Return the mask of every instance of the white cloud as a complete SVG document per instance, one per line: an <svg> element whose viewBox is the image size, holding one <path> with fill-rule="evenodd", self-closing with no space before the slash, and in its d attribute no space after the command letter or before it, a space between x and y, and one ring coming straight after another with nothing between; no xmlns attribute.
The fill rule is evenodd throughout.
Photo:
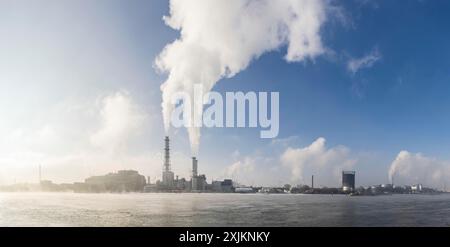
<svg viewBox="0 0 450 247"><path fill-rule="evenodd" d="M234 178L237 176L241 175L243 173L249 173L254 171L255 167L254 160L253 160L248 157L243 160L245 161L237 161L235 162L226 169L226 175L231 177Z"/></svg>
<svg viewBox="0 0 450 247"><path fill-rule="evenodd" d="M289 146L290 145L291 145L299 140L299 136L295 135L291 136L285 138L282 138L272 139L271 144L274 147L282 147L284 148Z"/></svg>
<svg viewBox="0 0 450 247"><path fill-rule="evenodd" d="M353 74L355 74L362 69L370 68L371 67L378 61L383 57L377 48L374 48L371 52L360 58L350 58L347 64L347 69Z"/></svg>
<svg viewBox="0 0 450 247"><path fill-rule="evenodd" d="M392 163L388 173L390 179L394 178L394 184L413 184L422 183L423 185L438 188L443 188L448 184L450 184L450 162L439 160L435 158L427 157L420 153L411 153L407 151L401 151Z"/></svg>
<svg viewBox="0 0 450 247"><path fill-rule="evenodd" d="M101 99L100 119L101 123L100 127L90 138L91 142L96 146L109 151L114 152L123 145L126 145L126 141L140 132L144 127L150 129L151 126L144 126L147 116L136 103L134 103L127 92L118 92Z"/></svg>
<svg viewBox="0 0 450 247"><path fill-rule="evenodd" d="M305 178L306 172L309 175L315 175L316 179L318 185L329 186L339 186L340 176L342 170L351 169L355 166L357 159L352 157L349 149L343 146L339 146L331 148L326 148L326 140L323 138L319 138L308 146L303 148L287 148L281 156L280 158L282 165L289 168L291 171L291 178L293 182L309 183L309 178Z"/></svg>
<svg viewBox="0 0 450 247"><path fill-rule="evenodd" d="M261 153L257 152L249 155L241 156L239 155L234 157L233 163L225 168L222 172L221 178L230 178L239 183L245 185L275 185L280 181L275 180L282 174L273 174L272 171L273 168L278 167L278 164L273 162L274 159Z"/></svg>
<svg viewBox="0 0 450 247"><path fill-rule="evenodd" d="M165 47L155 62L157 69L168 73L168 78L162 86L163 112L166 132L169 128L169 120L173 107L170 102L172 96L177 90L193 94L193 84L197 83L202 84L205 91L210 91L217 81L224 77L231 77L243 70L254 60L266 52L275 50L282 46L287 44L287 53L284 58L289 62L296 62L314 58L326 52L320 34L321 28L327 19L328 12L336 12L336 8L328 11L329 0L287 0L283 1L261 0L218 0L214 1L206 0L170 0L170 16L164 17L166 24L172 28L180 31L181 37ZM199 146L200 131L197 127L188 129L192 149L195 154Z"/></svg>
<svg viewBox="0 0 450 247"><path fill-rule="evenodd" d="M7 177L3 175L1 183L11 183L17 178L17 182L37 182L37 165L42 164L44 178L59 182L70 182L82 180L88 176L101 174L121 169L135 169L146 175L154 177L160 174L162 159L161 150L153 151L141 147L150 147L144 143L152 142L149 137L160 138L162 143L162 135L154 132L153 118L151 113L145 111L133 98L128 92L120 91L104 96L97 100L79 100L70 99L50 109L39 119L35 119L21 126L4 130L0 144L0 173L8 173Z"/></svg>

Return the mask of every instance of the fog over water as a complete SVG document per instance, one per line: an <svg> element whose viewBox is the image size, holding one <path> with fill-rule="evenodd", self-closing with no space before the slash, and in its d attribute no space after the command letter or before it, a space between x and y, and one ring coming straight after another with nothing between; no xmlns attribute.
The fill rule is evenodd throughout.
<svg viewBox="0 0 450 247"><path fill-rule="evenodd" d="M62 193L0 193L0 226L446 226L450 226L450 195L403 195L360 197L352 197L341 195L278 195L256 194L166 194L162 193L154 194L84 194Z"/></svg>

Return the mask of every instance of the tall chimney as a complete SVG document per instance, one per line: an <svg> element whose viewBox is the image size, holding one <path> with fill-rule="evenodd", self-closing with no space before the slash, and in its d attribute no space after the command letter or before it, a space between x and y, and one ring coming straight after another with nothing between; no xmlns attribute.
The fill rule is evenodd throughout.
<svg viewBox="0 0 450 247"><path fill-rule="evenodd" d="M169 142L169 138L167 135L165 138L165 147L164 166L164 171L168 172L169 171L171 170L170 165L170 153Z"/></svg>
<svg viewBox="0 0 450 247"><path fill-rule="evenodd" d="M314 189L314 175L312 175L311 188Z"/></svg>
<svg viewBox="0 0 450 247"><path fill-rule="evenodd" d="M198 162L196 158L197 157L192 157L192 175L193 177L197 177L198 175Z"/></svg>

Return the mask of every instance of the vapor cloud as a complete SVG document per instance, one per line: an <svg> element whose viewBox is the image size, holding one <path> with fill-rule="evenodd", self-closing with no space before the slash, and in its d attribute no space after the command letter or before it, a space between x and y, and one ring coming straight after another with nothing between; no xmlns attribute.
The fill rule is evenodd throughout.
<svg viewBox="0 0 450 247"><path fill-rule="evenodd" d="M374 48L371 52L360 58L350 58L347 64L347 69L353 74L355 74L362 69L369 68L371 67L378 61L382 58L381 54L377 48Z"/></svg>
<svg viewBox="0 0 450 247"><path fill-rule="evenodd" d="M394 184L416 184L420 183L425 186L429 186L437 188L443 188L450 183L450 162L439 160L435 158L427 157L420 153L411 153L407 151L401 151L392 163L388 173L390 180L394 179Z"/></svg>
<svg viewBox="0 0 450 247"><path fill-rule="evenodd" d="M181 91L193 94L193 84L198 83L203 85L206 94L220 79L232 77L247 67L253 59L257 58L266 52L275 50L282 46L287 45L286 62L296 62L314 58L324 53L325 49L322 43L320 32L322 26L327 19L327 7L329 2L325 0L288 0L282 1L260 0L218 0L214 1L206 0L170 0L170 15L163 18L165 23L172 28L180 31L180 37L172 43L167 45L155 61L155 65L160 71L168 73L168 77L161 87L163 100L162 105L163 115L166 133L169 129L170 122L170 115L173 109L170 100L175 93ZM193 152L197 153L200 137L200 131L197 127L188 128L189 137Z"/></svg>
<svg viewBox="0 0 450 247"><path fill-rule="evenodd" d="M232 178L236 182L240 184L249 185L275 186L285 180L281 179L284 174L278 169L279 165L276 159L265 154L261 152L256 152L251 154L242 156L236 153L231 156L233 156L233 160L232 164L226 167L222 173L222 178Z"/></svg>
<svg viewBox="0 0 450 247"><path fill-rule="evenodd" d="M100 100L100 108L99 112L101 124L99 128L90 138L91 142L96 146L107 150L111 152L117 151L122 146L126 144L127 140L136 135L144 128L149 126L145 126L144 123L148 123L147 119L148 117L142 109L135 103L133 101L128 93L123 91L121 91L105 97Z"/></svg>
<svg viewBox="0 0 450 247"><path fill-rule="evenodd" d="M303 148L287 148L280 157L281 164L291 170L291 177L292 181L305 183L307 181L309 182L309 176L307 180L305 178L305 173L308 172L308 175L315 175L319 185L330 186L335 186L339 184L340 175L342 170L350 169L355 166L357 159L351 157L351 152L347 147L341 146L330 148L326 148L326 140L323 138L319 138L308 146Z"/></svg>
<svg viewBox="0 0 450 247"><path fill-rule="evenodd" d="M255 160L249 157L246 157L245 159L241 161L241 160L235 162L226 168L226 172L225 175L234 179L235 180L243 182L242 181L242 179L246 178L246 176L254 172L255 168Z"/></svg>

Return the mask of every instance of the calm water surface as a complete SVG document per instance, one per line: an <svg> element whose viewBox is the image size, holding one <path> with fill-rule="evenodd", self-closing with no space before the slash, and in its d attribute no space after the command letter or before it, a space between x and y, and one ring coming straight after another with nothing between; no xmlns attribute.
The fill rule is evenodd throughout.
<svg viewBox="0 0 450 247"><path fill-rule="evenodd" d="M0 193L0 226L446 226L450 226L450 195L403 195L364 197L357 197L322 195L276 195L254 194L86 194L61 193Z"/></svg>

